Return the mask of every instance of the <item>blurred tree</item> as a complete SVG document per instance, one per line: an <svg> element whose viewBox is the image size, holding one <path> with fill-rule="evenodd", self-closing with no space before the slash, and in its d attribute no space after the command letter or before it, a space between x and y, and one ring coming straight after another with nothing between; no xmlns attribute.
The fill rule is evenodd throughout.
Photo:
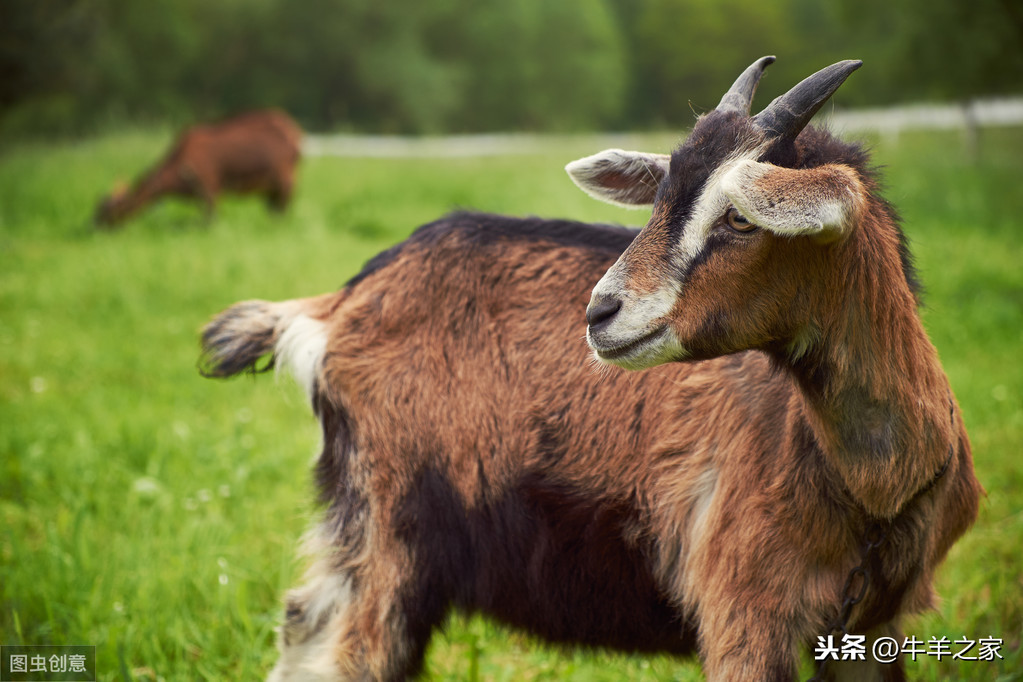
<svg viewBox="0 0 1023 682"><path fill-rule="evenodd" d="M587 0L519 0L511 2L481 4L468 0L454 0L444 24L435 26L432 34L439 51L459 70L463 98L452 120L456 130L512 129L575 129L606 125L616 120L622 105L625 76L622 47L613 18L602 1Z"/></svg>
<svg viewBox="0 0 1023 682"><path fill-rule="evenodd" d="M98 110L117 115L142 115L180 120L188 116L195 90L195 75L202 72L205 32L197 29L196 14L198 0L148 0L144 3L127 0L91 0L92 10L99 19L91 56L99 77L90 87L80 88L77 94L84 100L88 110Z"/></svg>
<svg viewBox="0 0 1023 682"><path fill-rule="evenodd" d="M455 71L432 52L424 36L434 10L430 5L411 3L383 3L372 0L314 0L302 3L276 2L271 23L275 28L259 61L262 79L280 82L283 99L300 118L325 127L353 127L365 130L393 132L419 132L442 129L448 114L457 103ZM287 79L280 79L280 73L290 74Z"/></svg>
<svg viewBox="0 0 1023 682"><path fill-rule="evenodd" d="M542 129L593 128L617 119L625 77L619 33L603 0L516 0L484 5L467 0L380 3L375 0L216 0L150 0L6 0L1 6L8 18L0 35L0 67L6 77L0 95L0 126L37 128L37 111L45 105L56 111L57 124L42 127L51 130L80 128L96 122L158 117L180 123L195 118L210 118L253 107L277 105L288 109L308 126L386 132L437 132L445 130ZM9 109L19 107L24 114L12 126Z"/></svg>
<svg viewBox="0 0 1023 682"><path fill-rule="evenodd" d="M740 69L764 54L777 54L780 60L766 73L755 110L818 67L850 56L864 59L871 72L849 80L831 104L837 107L931 98L955 98L1023 91L1023 6L1016 0L903 0L844 0L834 3L805 0L533 0L480 3L473 0L303 0L1 0L0 5L0 132L80 132L125 121L158 120L180 124L261 106L282 106L309 128L409 133L522 129L548 130L687 126L697 114L712 108Z"/></svg>
<svg viewBox="0 0 1023 682"><path fill-rule="evenodd" d="M874 104L912 100L957 100L964 104L965 132L963 140L965 154L976 162L979 158L981 130L966 103L979 97L1020 93L1023 89L1023 5L1017 0L977 0L967 3L956 0L905 0L899 3L891 3L880 0L865 0L865 12L853 12L846 8L844 14L853 30L860 36L870 36L871 56L886 67L874 93ZM878 24L890 29L882 32L876 30Z"/></svg>
<svg viewBox="0 0 1023 682"><path fill-rule="evenodd" d="M615 9L626 36L630 62L630 86L628 120L654 126L688 127L695 116L714 108L726 89L745 67L761 56L774 54L780 59L766 72L753 105L755 112L816 69L845 58L858 56L844 37L844 26L834 3L822 3L817 0L778 0L769 4L742 0L615 0ZM846 105L863 101L854 87L845 86L836 100Z"/></svg>
<svg viewBox="0 0 1023 682"><path fill-rule="evenodd" d="M759 4L746 0L725 0L718 2L707 0L617 0L624 25L631 27L630 48L634 56L630 119L644 120L654 125L688 126L695 116L714 108L728 86L749 63L764 55L775 54L782 58L766 74L758 102L763 102L767 93L779 94L784 88L777 84L794 84L789 75L805 71L806 64L799 54L800 37L795 3L790 0Z"/></svg>
<svg viewBox="0 0 1023 682"><path fill-rule="evenodd" d="M1023 5L1017 0L909 0L893 3L882 0L867 0L866 12L854 12L846 5L845 17L863 33L874 33L881 38L882 52L879 56L887 62L889 88L885 94L892 100L925 98L964 100L980 96L1020 92L1023 88ZM884 26L887 30L877 32L877 26Z"/></svg>
<svg viewBox="0 0 1023 682"><path fill-rule="evenodd" d="M73 59L68 45L91 47L94 32L93 19L86 3L63 0L4 0L0 5L0 119L15 116L21 125L58 129L63 127L76 108L74 93L78 85L92 76L92 68L86 61Z"/></svg>

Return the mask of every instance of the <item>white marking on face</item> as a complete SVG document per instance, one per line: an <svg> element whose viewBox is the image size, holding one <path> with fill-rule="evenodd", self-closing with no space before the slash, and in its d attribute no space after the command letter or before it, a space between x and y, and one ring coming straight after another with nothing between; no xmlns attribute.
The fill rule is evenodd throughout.
<svg viewBox="0 0 1023 682"><path fill-rule="evenodd" d="M630 369L640 369L687 357L689 353L682 344L666 319L673 309L684 284L673 279L663 281L661 287L649 294L636 294L628 285L627 266L624 253L594 287L591 300L606 298L621 300L622 305L615 317L597 333L587 330L587 340L598 360ZM747 159L757 159L764 151L764 146L751 144L740 149L711 173L703 191L697 200L671 255L671 270L684 271L702 252L712 229L724 213L730 202L721 187L721 181L733 167Z"/></svg>
<svg viewBox="0 0 1023 682"><path fill-rule="evenodd" d="M649 367L680 358L686 354L672 330L662 320L671 310L677 295L675 290L667 286L642 296L636 294L625 285L620 259L604 276L593 289L593 297L604 295L622 300L622 306L612 322L610 328L595 333L591 328L587 328L587 341L598 361L634 370Z"/></svg>
<svg viewBox="0 0 1023 682"><path fill-rule="evenodd" d="M288 369L312 401L326 351L327 336L325 323L304 315L297 315L290 322L281 334L276 344L275 351L279 369Z"/></svg>
<svg viewBox="0 0 1023 682"><path fill-rule="evenodd" d="M683 360L691 354L681 344L671 328L665 326L622 347L594 349L593 356L598 362L612 364L628 370L640 370L673 361Z"/></svg>
<svg viewBox="0 0 1023 682"><path fill-rule="evenodd" d="M692 213L683 230L675 254L675 264L678 269L683 270L698 257L703 250L713 227L723 215L731 202L724 191L723 182L733 169L747 161L759 158L765 150L766 145L759 145L739 149L711 173L700 196L695 203Z"/></svg>
<svg viewBox="0 0 1023 682"><path fill-rule="evenodd" d="M624 266L621 259L610 268L595 286L592 293L593 298L604 296L617 299L622 301L622 307L615 318L614 325L640 333L649 332L656 326L649 323L667 314L674 304L677 294L670 282L656 291L643 295L636 294L628 287Z"/></svg>

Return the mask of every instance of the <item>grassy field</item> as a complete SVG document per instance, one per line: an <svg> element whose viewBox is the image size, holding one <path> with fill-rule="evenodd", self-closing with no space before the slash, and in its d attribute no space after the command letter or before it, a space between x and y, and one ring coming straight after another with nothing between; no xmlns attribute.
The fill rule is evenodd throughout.
<svg viewBox="0 0 1023 682"><path fill-rule="evenodd" d="M0 152L0 643L97 645L99 680L242 680L262 677L275 660L274 635L284 590L298 581L297 540L315 513L308 465L318 440L318 427L296 387L267 378L217 382L201 379L195 368L198 330L211 315L241 298L283 299L334 290L375 253L453 207L642 224L646 216L602 206L574 188L561 169L568 160L597 151L576 139L553 139L546 154L451 160L308 159L301 170L297 200L286 217L270 217L257 200L225 200L211 225L201 224L197 207L165 202L116 233L96 233L88 223L97 198L118 178L128 178L160 154L169 136L140 131L74 143L14 145ZM985 131L979 160L964 160L959 134L909 134L876 147L876 161L886 165L887 195L901 211L928 294L924 318L962 405L980 478L988 491L977 525L953 550L938 579L940 610L905 624L919 639L1001 636L1003 661L973 662L925 660L907 664L913 679L1023 680L1023 463L1023 190L1023 129ZM481 619L455 618L431 646L427 677L434 680L701 680L694 662L590 653L558 653ZM650 151L664 150L674 141L672 136L652 136Z"/></svg>

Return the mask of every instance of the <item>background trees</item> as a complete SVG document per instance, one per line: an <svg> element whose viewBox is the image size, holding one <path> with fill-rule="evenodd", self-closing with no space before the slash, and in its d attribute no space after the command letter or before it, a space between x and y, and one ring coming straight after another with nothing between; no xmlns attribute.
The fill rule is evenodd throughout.
<svg viewBox="0 0 1023 682"><path fill-rule="evenodd" d="M862 57L871 67L871 79L850 79L838 105L863 105L932 98L954 99L1023 90L1023 11L1011 0L905 0L844 0L834 3L800 0L763 3L752 0L510 0L492 4L470 0L301 0L5 0L0 5L0 134L31 132L81 132L132 121L160 120L180 123L270 104L284 107L309 128L401 133L632 128L685 125L698 112L714 107L724 84L756 57L773 52L781 58L762 83L762 100L776 95L815 68L845 57Z"/></svg>

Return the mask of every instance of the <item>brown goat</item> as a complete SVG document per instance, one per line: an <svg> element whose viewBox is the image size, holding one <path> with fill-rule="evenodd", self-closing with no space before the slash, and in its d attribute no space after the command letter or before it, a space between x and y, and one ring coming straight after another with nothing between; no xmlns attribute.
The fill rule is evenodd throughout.
<svg viewBox="0 0 1023 682"><path fill-rule="evenodd" d="M173 195L195 199L202 202L207 219L212 215L219 193L224 192L265 194L270 208L280 211L287 207L292 194L295 168L300 156L301 128L286 114L276 109L246 113L218 123L193 126L182 133L164 159L138 179L131 188L119 188L100 202L95 219L98 226L115 226L162 197Z"/></svg>
<svg viewBox="0 0 1023 682"><path fill-rule="evenodd" d="M645 230L467 213L443 217L372 260L339 292L308 299L240 302L204 329L204 372L219 377L254 369L265 353L295 372L322 423L324 444L315 472L326 511L308 547L315 559L304 586L289 594L274 679L401 679L419 672L430 635L451 610L481 612L558 644L700 654L708 680L792 680L800 651L839 624L872 639L897 635L899 617L932 607L934 569L975 517L980 493L960 412L917 313L912 270L897 221L877 191L863 151L805 123L859 63L841 62L802 82L756 117L747 112L766 57L751 66L670 157L613 150L569 165L569 172L589 193L621 203L654 205ZM883 665L867 659L836 662L821 673L829 679L904 679L902 663ZM839 619L845 581L859 564L869 579L865 598ZM601 361L643 372L594 367L581 331L585 308L590 346Z"/></svg>

